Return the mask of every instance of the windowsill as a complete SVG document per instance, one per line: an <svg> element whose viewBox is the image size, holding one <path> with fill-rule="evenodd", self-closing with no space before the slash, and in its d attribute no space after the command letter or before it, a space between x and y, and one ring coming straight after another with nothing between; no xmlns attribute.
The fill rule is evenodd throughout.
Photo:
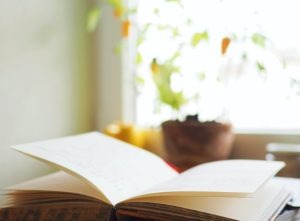
<svg viewBox="0 0 300 221"><path fill-rule="evenodd" d="M300 135L300 129L234 129L235 134L239 134L243 135L247 134L252 135L287 135Z"/></svg>

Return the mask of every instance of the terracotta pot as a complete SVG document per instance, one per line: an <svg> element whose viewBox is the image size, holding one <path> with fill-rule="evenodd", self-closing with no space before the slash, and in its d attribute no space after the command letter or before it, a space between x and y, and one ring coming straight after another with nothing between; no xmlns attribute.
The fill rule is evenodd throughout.
<svg viewBox="0 0 300 221"><path fill-rule="evenodd" d="M163 137L165 149L165 159L181 171L188 169L196 165L206 162L227 159L231 151L234 138L231 125L212 121L210 122L200 122L196 120L188 120L183 122L177 121L167 121L162 124Z"/></svg>

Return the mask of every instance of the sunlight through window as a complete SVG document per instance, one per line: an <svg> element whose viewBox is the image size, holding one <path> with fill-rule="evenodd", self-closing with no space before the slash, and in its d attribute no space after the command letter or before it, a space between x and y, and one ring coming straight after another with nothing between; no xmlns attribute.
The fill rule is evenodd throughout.
<svg viewBox="0 0 300 221"><path fill-rule="evenodd" d="M137 88L137 123L145 125L158 125L161 121L177 117L182 118L186 115L198 113L201 120L224 120L232 122L235 128L248 129L300 129L300 32L299 26L300 16L300 2L296 0L281 0L277 1L257 0L238 1L234 0L181 0L176 1L154 0L149 1L139 0L137 6L136 24L137 28L137 61L136 74L140 83ZM175 110L160 102L156 86L153 82L153 74L150 67L154 60L162 67L172 60L172 66L174 70L170 78L172 91L183 96L187 101L179 110ZM221 49L228 38L226 53Z"/></svg>

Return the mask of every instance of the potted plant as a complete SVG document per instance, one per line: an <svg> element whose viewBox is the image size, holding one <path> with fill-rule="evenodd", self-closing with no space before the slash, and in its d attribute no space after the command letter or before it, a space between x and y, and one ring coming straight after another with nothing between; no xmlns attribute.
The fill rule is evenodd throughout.
<svg viewBox="0 0 300 221"><path fill-rule="evenodd" d="M130 29L134 29L136 33L136 60L137 70L140 66L144 66L141 73L145 73L145 66L148 66L148 70L151 74L151 78L155 89L157 93L157 104L169 107L173 113L168 120L163 121L161 125L165 150L165 159L180 170L184 170L197 164L209 161L225 159L229 156L231 150L234 137L231 124L215 120L200 120L197 111L190 112L186 107L194 103L196 107L200 99L201 91L197 91L190 95L186 95L183 90L174 89L173 78L184 75L178 62L183 56L182 55L187 50L196 52L201 51L203 46L208 44L211 36L208 30L195 31L184 33L181 32L179 27L175 25L160 23L161 13L160 9L154 8L153 13L157 18L158 23L147 23L139 25L138 22L130 23L130 18L138 16L136 8L126 8L121 0L110 0L101 2L110 4L114 9L114 14L121 22L122 26L122 37L127 38ZM151 63L145 57L140 48L144 47L148 42L148 33L152 34L157 33L171 34L170 40L174 40L174 52L168 57L162 58L154 53ZM177 3L182 22L187 26L192 27L194 22L184 11L180 1L169 1L165 2L171 6ZM89 13L88 27L91 31L95 26L99 17L101 8L98 6ZM236 38L233 33L230 37L224 36L221 41L221 55L225 55L229 45ZM206 80L206 73L200 68L191 74L195 76L194 81L199 83L199 89ZM137 73L137 86L150 79Z"/></svg>
<svg viewBox="0 0 300 221"><path fill-rule="evenodd" d="M175 120L171 120L163 122L162 125L163 136L165 147L166 160L182 171L202 163L219 160L223 160L229 157L231 151L234 138L234 133L233 135L231 124L212 121L208 121L202 122L198 120L198 118L190 115L183 121Z"/></svg>
<svg viewBox="0 0 300 221"><path fill-rule="evenodd" d="M196 165L205 162L226 159L229 155L232 148L234 137L231 124L222 122L212 121L200 121L197 114L193 115L187 115L184 120L175 119L165 121L161 123L165 152L165 159L170 163L176 167L179 171L183 171ZM171 85L171 79L172 75L178 73L180 69L173 64L178 55L177 54L163 64L159 64L154 58L152 62L151 67L153 81L156 87L158 98L162 104L170 107L175 113L179 113L184 105L194 100L186 97L182 91L174 91Z"/></svg>

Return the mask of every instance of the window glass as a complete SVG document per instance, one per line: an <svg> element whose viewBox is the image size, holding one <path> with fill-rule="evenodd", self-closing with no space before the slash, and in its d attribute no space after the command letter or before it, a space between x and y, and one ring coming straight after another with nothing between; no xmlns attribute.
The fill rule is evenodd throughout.
<svg viewBox="0 0 300 221"><path fill-rule="evenodd" d="M198 113L201 120L211 120L220 119L232 122L236 128L251 129L300 129L300 100L298 95L300 78L300 31L299 27L300 15L300 2L296 0L280 0L276 1L258 0L239 1L235 0L175 0L171 1L161 0L142 0L138 2L136 21L137 31L137 64L136 73L138 81L137 110L137 123L145 125L158 125L161 121L177 117L182 118L187 114L193 114ZM156 86L153 81L153 72L151 68L154 61L163 66L167 64L173 57L172 64L176 69L170 78L172 91L181 92L188 102L181 106L179 110L175 110L161 103L159 97ZM224 39L229 39L228 46L224 53Z"/></svg>

